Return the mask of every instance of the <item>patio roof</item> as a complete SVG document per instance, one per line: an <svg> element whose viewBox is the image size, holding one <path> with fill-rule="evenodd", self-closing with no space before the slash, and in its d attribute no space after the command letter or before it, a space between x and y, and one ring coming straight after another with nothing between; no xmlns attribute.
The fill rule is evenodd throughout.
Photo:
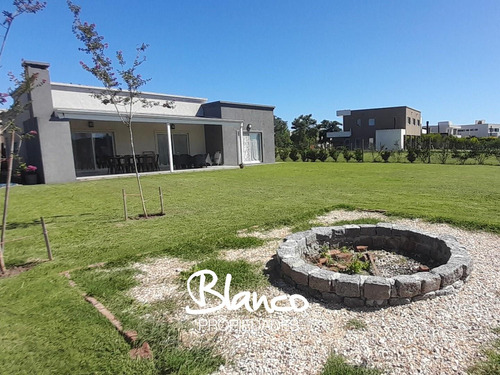
<svg viewBox="0 0 500 375"><path fill-rule="evenodd" d="M186 116L173 116L153 114L135 113L132 120L137 123L187 124L198 125L212 125L235 126L240 126L244 121L204 117ZM100 121L107 121L122 122L122 120L116 112L106 111L94 111L80 110L59 108L54 110L53 116L60 120L77 120Z"/></svg>

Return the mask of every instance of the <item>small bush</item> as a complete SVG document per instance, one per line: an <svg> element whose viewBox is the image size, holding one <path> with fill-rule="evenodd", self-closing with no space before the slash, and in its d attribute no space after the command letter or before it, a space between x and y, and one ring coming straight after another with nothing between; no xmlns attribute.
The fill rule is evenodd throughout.
<svg viewBox="0 0 500 375"><path fill-rule="evenodd" d="M292 161L296 162L299 158L299 153L297 149L293 148L290 152L289 156Z"/></svg>
<svg viewBox="0 0 500 375"><path fill-rule="evenodd" d="M356 149L354 152L354 159L358 162L363 162L364 160L363 150L359 149Z"/></svg>
<svg viewBox="0 0 500 375"><path fill-rule="evenodd" d="M280 148L278 153L280 158L282 161L286 161L290 153L290 150L287 148Z"/></svg>
<svg viewBox="0 0 500 375"><path fill-rule="evenodd" d="M335 163L336 161L337 163L340 152L341 151L336 148L332 147L333 148L330 148L328 152L329 152L330 158L331 156Z"/></svg>
<svg viewBox="0 0 500 375"><path fill-rule="evenodd" d="M346 162L348 162L352 159L353 155L346 147L344 147L342 153L344 158Z"/></svg>
<svg viewBox="0 0 500 375"><path fill-rule="evenodd" d="M308 150L304 150L306 149L300 151L301 160L304 162L307 162L308 160Z"/></svg>
<svg viewBox="0 0 500 375"><path fill-rule="evenodd" d="M351 319L346 323L345 328L348 330L360 330L365 329L367 328L366 323L358 319Z"/></svg>
<svg viewBox="0 0 500 375"><path fill-rule="evenodd" d="M315 162L318 157L318 151L315 149L310 149L307 154L308 159L312 162Z"/></svg>
<svg viewBox="0 0 500 375"><path fill-rule="evenodd" d="M389 158L391 157L393 152L388 150L381 150L380 153L381 158L382 158L385 163L389 162Z"/></svg>
<svg viewBox="0 0 500 375"><path fill-rule="evenodd" d="M410 148L406 156L407 160L411 163L413 163L417 158L417 156L415 150L412 148Z"/></svg>
<svg viewBox="0 0 500 375"><path fill-rule="evenodd" d="M321 162L325 162L328 157L328 154L326 150L324 149L320 149L317 156L318 158Z"/></svg>

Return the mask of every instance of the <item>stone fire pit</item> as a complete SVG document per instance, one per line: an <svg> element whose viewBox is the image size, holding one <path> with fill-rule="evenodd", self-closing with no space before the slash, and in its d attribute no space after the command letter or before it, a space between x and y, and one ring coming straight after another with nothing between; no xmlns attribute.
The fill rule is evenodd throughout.
<svg viewBox="0 0 500 375"><path fill-rule="evenodd" d="M438 236L387 223L380 223L376 225L349 225L330 227L317 227L307 231L293 234L285 238L277 251L277 258L282 277L287 282L317 298L344 304L349 307L358 307L367 306L374 307L393 306L455 293L464 283L472 271L472 262L465 248L452 236ZM391 277L352 275L327 270L307 262L306 258L318 254L325 245L329 247L356 246L367 246L369 251L382 249L399 253L410 257L415 253L421 258L427 258L434 264L439 265L426 272L420 272L409 275L402 275Z"/></svg>

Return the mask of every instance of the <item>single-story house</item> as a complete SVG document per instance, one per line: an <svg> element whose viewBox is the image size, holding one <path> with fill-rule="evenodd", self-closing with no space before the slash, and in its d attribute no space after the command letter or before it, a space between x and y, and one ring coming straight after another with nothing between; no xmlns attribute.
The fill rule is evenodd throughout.
<svg viewBox="0 0 500 375"><path fill-rule="evenodd" d="M21 154L25 162L38 167L39 183L59 183L73 181L82 176L97 175L111 173L106 159L131 154L129 132L112 104L105 104L95 95L103 92L103 88L51 82L47 63L25 61L23 65L29 75L36 74L38 82L45 82L32 89L29 108L19 119L19 126L25 132L35 130L39 135L23 144ZM274 106L247 104L222 101L209 102L202 98L179 96L154 93L142 93L142 98L157 104L147 107L136 105L132 125L136 155L147 154L155 155L157 169L173 171L178 166L174 160L178 154L193 157L203 155L209 163L217 155L217 164L234 165L264 163L273 163L275 159L274 142Z"/></svg>

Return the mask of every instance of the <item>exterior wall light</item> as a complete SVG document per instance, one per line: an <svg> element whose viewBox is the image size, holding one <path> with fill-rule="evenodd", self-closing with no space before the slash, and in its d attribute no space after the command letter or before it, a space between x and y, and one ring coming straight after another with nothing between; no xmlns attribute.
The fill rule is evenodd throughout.
<svg viewBox="0 0 500 375"><path fill-rule="evenodd" d="M92 121L88 121L88 126L89 128L93 128L94 126L94 122Z"/></svg>
<svg viewBox="0 0 500 375"><path fill-rule="evenodd" d="M249 123L247 126L247 130L249 133L252 127L251 123L250 125Z"/></svg>

